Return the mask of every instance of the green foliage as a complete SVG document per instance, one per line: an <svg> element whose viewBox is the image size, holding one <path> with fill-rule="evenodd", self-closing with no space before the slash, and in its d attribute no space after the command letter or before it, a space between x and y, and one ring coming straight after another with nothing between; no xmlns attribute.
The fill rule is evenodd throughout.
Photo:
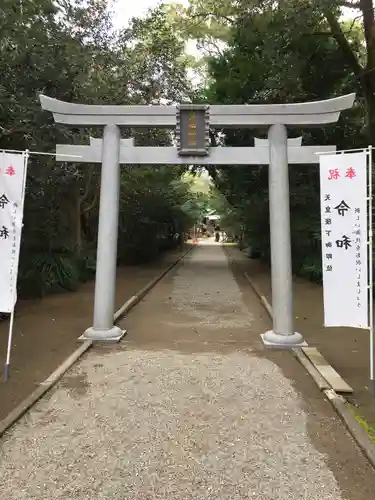
<svg viewBox="0 0 375 500"><path fill-rule="evenodd" d="M292 0L276 2L265 0L191 0L188 7L160 5L141 19L133 19L128 28L115 33L106 0L34 0L21 3L3 0L0 6L0 148L25 149L54 152L56 143L87 144L90 136L98 136L97 130L68 128L54 124L51 114L42 112L38 98L39 93L70 102L126 104L162 104L188 101L220 103L273 103L325 99L339 94L356 91L359 99L356 106L344 114L339 124L312 130L294 130L295 135L302 135L304 144L336 144L339 149L366 146L375 132L375 69L373 21L364 26L361 21L338 23L340 0ZM221 214L223 227L244 234L248 244L258 249L264 259L269 260L268 175L266 167L209 167L216 189L210 192L200 189L185 169L178 166L156 167L152 165L124 167L121 173L118 264L145 262L178 243L176 234L188 229L211 207ZM41 295L62 289L72 290L94 275L100 175L99 165L59 164L47 156L32 156L29 164L20 268L20 289L22 296ZM290 170L291 221L294 271L320 281L319 177L317 168L294 165ZM171 134L167 129L123 130L125 137L134 136L138 145L171 145ZM264 130L224 130L213 138L218 144L237 146L252 145L253 136L264 137ZM205 56L195 62L184 53L185 41L194 38ZM198 69L205 86L193 89L187 72L192 64ZM363 10L364 17L373 16L372 11Z"/></svg>
<svg viewBox="0 0 375 500"><path fill-rule="evenodd" d="M226 197L216 188L212 188L210 192L209 207L211 209L218 215L220 216L220 226L222 230L226 231L227 234L231 236L239 236L242 232L243 223L242 219L242 215L241 211L229 203Z"/></svg>
<svg viewBox="0 0 375 500"><path fill-rule="evenodd" d="M79 282L79 271L77 266L74 262L74 256L64 251L55 251L48 254L46 252L40 253L36 253L27 259L27 268L21 267L19 278L19 284L24 295L34 295L42 296L48 293L60 291L62 289L73 291L77 289Z"/></svg>
<svg viewBox="0 0 375 500"><path fill-rule="evenodd" d="M357 409L354 405L348 402L344 404L353 414L356 420L367 434L374 445L375 445L375 423L369 423L366 419Z"/></svg>
<svg viewBox="0 0 375 500"><path fill-rule="evenodd" d="M190 190L190 184L180 178L180 167L167 166L157 167L125 168L123 172L123 185L120 204L121 208L119 228L119 263L127 263L129 259L134 263L143 262L151 259L164 250L170 248L178 243L175 235L186 230L199 219L201 212L199 206L199 197Z"/></svg>
<svg viewBox="0 0 375 500"><path fill-rule="evenodd" d="M114 31L106 0L34 0L21 2L2 0L0 11L0 148L53 152L57 143L88 144L89 136L98 136L98 131L56 125L51 114L41 111L39 93L70 102L125 104L154 104L184 100L190 90L187 75L188 60L184 55L184 40L171 30L166 12L162 7L149 12L144 19L133 19L129 28L118 33ZM26 191L24 225L19 274L20 295L26 297L66 290L75 290L80 283L94 277L98 218L100 177L100 165L57 164L52 157L30 155ZM197 198L181 178L185 170L178 167L162 168L133 166L122 169L119 232L119 263L143 262L176 244L175 233L184 230L196 215L195 205L189 206L189 200ZM171 145L170 131L152 130L124 130L124 136L134 136L138 145Z"/></svg>
<svg viewBox="0 0 375 500"><path fill-rule="evenodd" d="M292 0L279 9L266 2L256 2L263 5L261 9L251 2L246 11L239 9L231 26L231 34L227 48L222 54L211 58L209 64L212 85L206 90L206 97L210 102L231 104L240 103L282 103L326 99L343 93L356 92L361 96L361 87L345 54L330 33L328 24L323 12L316 3ZM294 272L317 282L321 281L321 263L319 174L317 166L294 165L289 168L293 267ZM215 186L226 198L242 225L247 244L259 250L263 259L270 261L268 194L268 168L259 166L254 168L244 167L215 167L213 174ZM315 129L292 131L296 135L302 135L304 144L335 144L339 149L366 146L365 110L360 101L358 106L344 113L338 124ZM264 137L264 130L224 130L224 144L234 146L253 146L253 137ZM351 33L351 47L359 57L363 57L361 31L357 29Z"/></svg>

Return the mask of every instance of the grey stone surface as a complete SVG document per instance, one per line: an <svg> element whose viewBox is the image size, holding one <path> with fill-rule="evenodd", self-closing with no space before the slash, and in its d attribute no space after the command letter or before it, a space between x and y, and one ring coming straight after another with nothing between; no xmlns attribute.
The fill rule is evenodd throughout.
<svg viewBox="0 0 375 500"><path fill-rule="evenodd" d="M275 363L258 354L252 346L230 352L220 352L213 348L206 352L178 352L171 349L129 347L90 352L61 382L48 398L44 399L1 440L0 472L1 476L0 500L94 499L159 500L237 500L352 500L366 496L349 496L343 493L328 463L326 454L319 451L309 436L307 415L302 397ZM155 337L162 336L166 330L184 335L192 325L208 337L215 331L235 335L245 331L257 331L259 319L244 305L241 292L220 246L199 245L176 271L173 281L161 283L128 319L135 341L152 327ZM367 469L365 479L370 489L374 478ZM353 463L347 467L347 472L358 465Z"/></svg>
<svg viewBox="0 0 375 500"><path fill-rule="evenodd" d="M119 158L121 133L119 127L112 125L105 125L103 133L103 140L100 148L102 156L98 231L96 265L93 326L84 331L83 339L118 342L123 335L123 331L114 324L117 262L117 250L120 188L120 169Z"/></svg>
<svg viewBox="0 0 375 500"><path fill-rule="evenodd" d="M228 267L228 263L221 250L216 247L214 252L210 252L210 259L206 263L202 258L204 254L201 249L205 244L201 241L199 249L192 253L186 265L177 272L173 278L173 286L171 296L171 302L175 310L180 313L177 319L176 327L197 325L215 329L224 328L248 328L255 319L253 314L245 305L242 300L242 294ZM201 268L203 264L207 268L201 273L197 273L197 268ZM186 316L189 321L183 321Z"/></svg>
<svg viewBox="0 0 375 500"><path fill-rule="evenodd" d="M303 103L240 105L210 105L210 126L217 127L235 127L268 126L274 124L314 126L338 121L341 111L352 107L356 94L348 94L326 100ZM39 95L42 108L52 112L56 123L62 123L74 125L101 125L114 124L135 127L176 127L176 106L122 105L86 105L60 101L43 95Z"/></svg>
<svg viewBox="0 0 375 500"><path fill-rule="evenodd" d="M255 147L211 147L208 156L204 157L200 156L182 157L178 155L178 149L174 147L164 147L140 146L132 147L121 145L120 152L120 163L137 165L147 164L166 164L229 165L237 166L242 164L247 165L267 165L269 162L269 155L268 150L265 146ZM101 160L101 146L96 142L90 145L68 145L56 144L56 161L60 162L71 161L78 161L77 157L81 163L99 163ZM336 146L312 146L290 147L288 150L288 161L290 165L315 164L319 162L319 157L317 153L327 153L336 151Z"/></svg>
<svg viewBox="0 0 375 500"><path fill-rule="evenodd" d="M301 147L302 145L302 136L295 138L288 138L287 145L288 143L288 148L293 147ZM254 137L254 147L269 147L269 143L268 139L258 138Z"/></svg>

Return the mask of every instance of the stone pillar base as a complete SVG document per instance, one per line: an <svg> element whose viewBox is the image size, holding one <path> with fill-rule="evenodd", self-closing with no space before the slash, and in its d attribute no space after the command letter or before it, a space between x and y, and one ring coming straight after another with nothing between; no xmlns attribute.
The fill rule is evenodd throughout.
<svg viewBox="0 0 375 500"><path fill-rule="evenodd" d="M126 333L126 330L121 330L118 326L114 326L109 329L101 330L96 329L93 327L87 328L83 335L78 338L78 342L79 341L85 342L83 341L91 340L96 342L115 343L119 342Z"/></svg>
<svg viewBox="0 0 375 500"><path fill-rule="evenodd" d="M261 336L263 343L266 347L283 348L295 348L308 347L308 344L304 340L301 334L296 332L291 335L284 335L278 334L271 330L264 333L266 334L261 334Z"/></svg>

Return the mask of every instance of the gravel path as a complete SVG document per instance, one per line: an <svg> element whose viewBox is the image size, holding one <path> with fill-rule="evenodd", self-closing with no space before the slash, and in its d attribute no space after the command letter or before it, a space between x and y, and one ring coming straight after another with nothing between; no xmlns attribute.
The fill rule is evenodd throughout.
<svg viewBox="0 0 375 500"><path fill-rule="evenodd" d="M370 500L375 492L375 477L344 432L343 437L351 447L358 463L347 464L344 474L349 474L358 466L365 471L361 487L353 486L354 493L343 491L328 463L328 459L311 440L308 429L310 416L306 412L303 399L277 364L258 354L254 343L236 351L221 352L213 347L207 352L197 352L199 343L217 333L221 339L236 339L253 332L257 339L264 326L256 314L245 307L240 290L220 246L200 245L176 271L173 279L164 281L135 309L126 322L131 334L127 344L89 353L62 381L49 396L41 401L1 441L0 473L1 477L0 500L58 499L71 500L192 500L238 500L254 498L260 500ZM169 339L174 335L182 340L188 336L197 343L194 352L183 353L170 348L147 348L139 339Z"/></svg>

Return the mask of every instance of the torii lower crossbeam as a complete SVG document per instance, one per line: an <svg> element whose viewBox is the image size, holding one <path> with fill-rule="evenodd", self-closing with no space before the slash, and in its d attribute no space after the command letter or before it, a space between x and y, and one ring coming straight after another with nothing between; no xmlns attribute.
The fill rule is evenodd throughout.
<svg viewBox="0 0 375 500"><path fill-rule="evenodd" d="M171 147L129 147L121 145L119 160L120 164L147 165L179 164L198 165L269 165L269 148L264 146L256 147L214 147L209 149L209 155L204 157L200 156L179 156L177 148ZM56 145L56 160L61 162L66 161L85 162L90 163L101 163L102 149L100 144L96 143L89 146L81 145ZM335 146L290 146L288 149L288 160L289 164L314 164L318 163L317 152L335 152Z"/></svg>

